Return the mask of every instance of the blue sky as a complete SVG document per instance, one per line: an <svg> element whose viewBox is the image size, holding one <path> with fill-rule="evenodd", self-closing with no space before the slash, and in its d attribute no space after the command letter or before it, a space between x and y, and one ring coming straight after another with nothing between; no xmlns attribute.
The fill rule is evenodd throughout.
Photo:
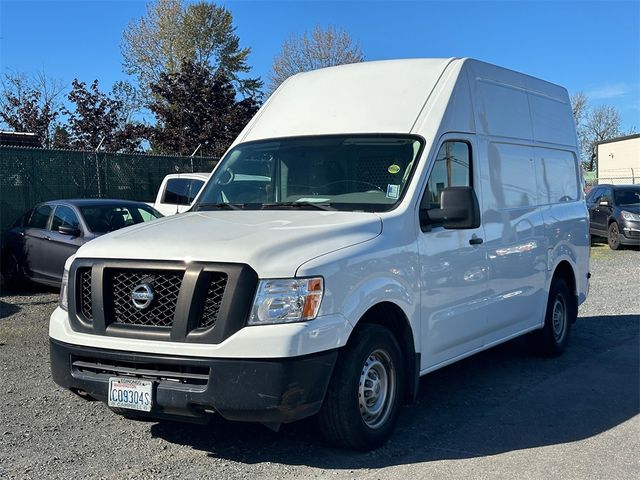
<svg viewBox="0 0 640 480"><path fill-rule="evenodd" d="M266 79L274 56L278 53L284 39L292 33L301 33L319 24L344 28L360 42L367 60L394 58L469 56L521 71L565 86L571 92L584 91L594 105L604 103L616 106L622 114L624 128L640 127L640 1L519 1L409 1L295 1L223 1L232 13L242 45L252 48L250 60L254 74ZM116 80L128 78L122 71L120 49L122 32L128 22L145 14L145 2L134 0L35 1L27 0L0 0L0 62L2 69L29 73L39 70L69 83L75 78L89 82L97 77L106 91Z"/></svg>

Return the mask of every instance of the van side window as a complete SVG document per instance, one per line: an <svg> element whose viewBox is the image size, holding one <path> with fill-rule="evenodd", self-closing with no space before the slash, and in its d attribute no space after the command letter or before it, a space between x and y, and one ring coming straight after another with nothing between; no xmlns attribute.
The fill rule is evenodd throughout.
<svg viewBox="0 0 640 480"><path fill-rule="evenodd" d="M445 188L453 186L471 186L471 162L470 147L468 143L461 141L447 141L442 144L439 150L427 184L427 189L422 200L422 208L435 209L440 208L440 194Z"/></svg>

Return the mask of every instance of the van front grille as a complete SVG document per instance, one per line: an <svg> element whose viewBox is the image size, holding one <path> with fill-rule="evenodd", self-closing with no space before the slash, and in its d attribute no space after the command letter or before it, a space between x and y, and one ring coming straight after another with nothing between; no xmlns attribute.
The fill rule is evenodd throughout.
<svg viewBox="0 0 640 480"><path fill-rule="evenodd" d="M207 344L219 344L244 327L251 307L258 281L257 273L247 265L243 264L145 260L93 259L82 258L74 261L69 272L74 280L69 284L70 321L72 330L83 333L153 341L184 342Z"/></svg>
<svg viewBox="0 0 640 480"><path fill-rule="evenodd" d="M79 291L79 301L80 311L86 320L90 321L93 319L92 300L91 268L79 268L77 274L79 279L78 283Z"/></svg>
<svg viewBox="0 0 640 480"><path fill-rule="evenodd" d="M215 272L211 274L211 279L204 305L203 312L199 324L199 328L206 328L214 326L218 318L219 313L228 278L226 274Z"/></svg>
<svg viewBox="0 0 640 480"><path fill-rule="evenodd" d="M172 327L175 310L184 272L172 270L140 270L108 269L109 280L106 285L111 285L113 323L133 325L161 327ZM151 288L153 298L147 307L136 306L132 298L133 290L144 284Z"/></svg>

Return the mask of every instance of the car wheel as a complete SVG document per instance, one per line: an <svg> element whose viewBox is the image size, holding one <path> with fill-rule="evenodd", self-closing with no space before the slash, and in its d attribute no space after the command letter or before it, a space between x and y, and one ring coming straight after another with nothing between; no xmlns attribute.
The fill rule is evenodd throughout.
<svg viewBox="0 0 640 480"><path fill-rule="evenodd" d="M544 324L543 328L532 332L529 337L532 346L535 352L545 356L554 357L561 355L565 350L568 344L571 325L577 320L577 303L575 297L570 291L565 281L560 278L554 278L552 281L548 299Z"/></svg>
<svg viewBox="0 0 640 480"><path fill-rule="evenodd" d="M335 446L364 451L373 449L384 443L390 436L394 429L399 411L403 382L402 357L398 344L390 331L380 325L364 324L355 332L348 345L340 354L318 418L320 429L326 441Z"/></svg>
<svg viewBox="0 0 640 480"><path fill-rule="evenodd" d="M608 231L608 243L609 247L613 250L618 250L621 248L619 228L617 222L613 221L609 226Z"/></svg>
<svg viewBox="0 0 640 480"><path fill-rule="evenodd" d="M8 253L4 259L1 271L1 284L3 288L17 288L22 287L25 279L19 262L14 254Z"/></svg>

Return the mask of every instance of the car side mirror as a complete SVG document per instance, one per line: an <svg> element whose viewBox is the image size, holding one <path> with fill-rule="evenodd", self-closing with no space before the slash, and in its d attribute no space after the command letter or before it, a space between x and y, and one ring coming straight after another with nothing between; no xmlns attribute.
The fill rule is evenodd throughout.
<svg viewBox="0 0 640 480"><path fill-rule="evenodd" d="M58 232L62 234L67 235L74 237L80 236L82 231L78 228L73 226L66 225L62 225L58 227Z"/></svg>
<svg viewBox="0 0 640 480"><path fill-rule="evenodd" d="M475 193L472 187L449 187L444 189L441 193L440 203L441 207L436 209L420 209L420 223L422 231L428 231L434 226L442 226L446 229L468 229L480 227L480 211L478 201Z"/></svg>
<svg viewBox="0 0 640 480"><path fill-rule="evenodd" d="M600 206L609 206L609 201L607 200L601 200L599 203Z"/></svg>

